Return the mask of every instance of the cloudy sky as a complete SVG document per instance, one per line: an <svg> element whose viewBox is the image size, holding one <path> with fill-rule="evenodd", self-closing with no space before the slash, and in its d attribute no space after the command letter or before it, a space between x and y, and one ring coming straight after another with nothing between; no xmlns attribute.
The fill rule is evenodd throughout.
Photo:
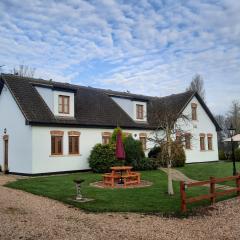
<svg viewBox="0 0 240 240"><path fill-rule="evenodd" d="M102 0L97 1L67 0L62 1L38 0L0 0L0 65L6 65L1 69L6 72L22 63L37 69L34 76L59 81L76 83L84 85L145 94L157 96L161 96L184 91L196 73L201 74L205 82L207 103L214 114L226 111L232 99L240 99L240 0L190 0L128 0L124 1Z"/></svg>

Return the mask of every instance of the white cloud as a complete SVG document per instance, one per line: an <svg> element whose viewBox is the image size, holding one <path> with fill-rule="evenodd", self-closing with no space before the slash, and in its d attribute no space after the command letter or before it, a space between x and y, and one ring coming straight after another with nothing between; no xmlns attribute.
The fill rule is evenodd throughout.
<svg viewBox="0 0 240 240"><path fill-rule="evenodd" d="M231 100L239 97L240 83L240 2L235 0L209 1L163 1L143 0L134 5L132 1L115 1L111 0L87 1L78 0L58 1L29 1L8 0L0 2L0 64L7 65L6 71L21 63L29 65L36 68L37 77L50 78L61 81L83 81L81 76L88 75L88 80L84 78L84 83L97 86L154 95L164 95L185 90L193 75L199 73L204 76L208 103L215 112L225 111ZM222 95L227 95L225 103L221 103Z"/></svg>

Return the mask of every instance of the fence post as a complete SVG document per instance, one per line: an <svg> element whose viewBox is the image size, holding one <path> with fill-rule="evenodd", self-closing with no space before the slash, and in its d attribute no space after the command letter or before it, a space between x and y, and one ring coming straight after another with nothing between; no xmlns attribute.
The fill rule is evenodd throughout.
<svg viewBox="0 0 240 240"><path fill-rule="evenodd" d="M211 204L214 204L216 200L215 189L215 177L210 177L210 188L211 200Z"/></svg>
<svg viewBox="0 0 240 240"><path fill-rule="evenodd" d="M187 211L186 200L185 184L185 183L184 181L180 181L180 187L181 203L181 210L182 212L186 212Z"/></svg>
<svg viewBox="0 0 240 240"><path fill-rule="evenodd" d="M239 189L240 187L240 175L238 172L236 180L236 187ZM240 196L240 190L238 190L237 191L237 196Z"/></svg>

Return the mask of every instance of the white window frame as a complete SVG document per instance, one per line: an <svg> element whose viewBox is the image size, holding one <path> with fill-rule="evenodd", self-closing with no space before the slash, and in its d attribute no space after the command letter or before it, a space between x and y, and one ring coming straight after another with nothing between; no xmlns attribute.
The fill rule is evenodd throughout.
<svg viewBox="0 0 240 240"><path fill-rule="evenodd" d="M147 122L147 103L145 102L137 101L133 101L133 105L134 105L133 109L134 113L133 112L134 120L136 121L143 122ZM138 119L137 116L137 105L143 105L143 119Z"/></svg>
<svg viewBox="0 0 240 240"><path fill-rule="evenodd" d="M70 117L74 117L75 113L74 112L74 93L70 92L58 91L54 91L54 115L56 116L65 117L63 116ZM59 96L68 96L69 98L69 113L59 113Z"/></svg>

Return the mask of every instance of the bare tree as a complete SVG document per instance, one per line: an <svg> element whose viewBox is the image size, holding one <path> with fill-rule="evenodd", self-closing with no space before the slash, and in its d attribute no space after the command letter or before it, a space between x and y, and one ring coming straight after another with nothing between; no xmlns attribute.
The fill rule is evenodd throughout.
<svg viewBox="0 0 240 240"><path fill-rule="evenodd" d="M15 66L11 72L12 74L24 77L34 77L34 76L36 69L26 65L21 64L21 66L20 64L18 68L15 68Z"/></svg>
<svg viewBox="0 0 240 240"><path fill-rule="evenodd" d="M196 91L201 97L205 102L205 95L204 82L202 76L200 74L196 74L193 78L191 82L189 87L186 89L187 91L191 90L192 91Z"/></svg>
<svg viewBox="0 0 240 240"><path fill-rule="evenodd" d="M231 122L236 129L236 132L239 133L240 133L240 102L236 100L234 100L231 105L230 108L229 112L228 113L229 122Z"/></svg>
<svg viewBox="0 0 240 240"><path fill-rule="evenodd" d="M176 135L183 136L185 132L182 128L183 125L186 125L186 121L189 121L189 117L181 113L180 115L178 111L171 110L174 108L169 107L165 100L159 99L154 100L154 107L151 113L151 117L153 120L156 127L151 138L149 136L148 140L153 142L155 145L160 146L166 149L167 156L168 162L167 161L168 175L168 195L173 195L174 194L172 178L172 170L171 172L172 164L172 149L174 145L175 141ZM184 138L179 138L182 139Z"/></svg>
<svg viewBox="0 0 240 240"><path fill-rule="evenodd" d="M218 148L222 150L226 149L225 148L224 143L223 144L224 139L228 138L229 137L229 133L228 129L230 125L230 121L229 117L228 117L224 115L216 115L215 118L222 130L217 132L218 136Z"/></svg>

